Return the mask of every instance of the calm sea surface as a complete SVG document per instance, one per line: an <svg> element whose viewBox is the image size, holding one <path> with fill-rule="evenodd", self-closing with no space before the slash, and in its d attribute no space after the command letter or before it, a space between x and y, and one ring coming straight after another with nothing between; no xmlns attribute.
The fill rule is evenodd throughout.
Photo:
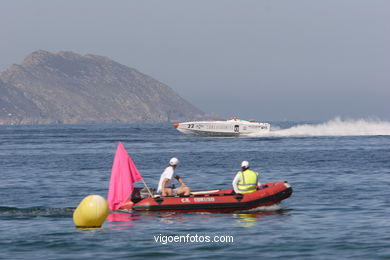
<svg viewBox="0 0 390 260"><path fill-rule="evenodd" d="M202 138L183 135L167 124L17 126L0 126L0 259L123 259L136 258L196 259L209 257L213 259L241 258L286 259L390 259L390 133L383 135L370 134L357 137L346 123L336 124L315 125L316 137L307 132L296 133L297 128L312 131L313 127L293 122L276 124L279 134L275 136L244 138ZM118 141L122 142L147 183L152 187L156 187L160 174L172 156L178 157L181 163L177 171L192 189L229 188L242 159L250 161L252 168L261 173L261 183L287 180L293 187L293 195L276 207L249 213L233 214L169 214L165 213L153 214L138 213L110 216L101 229L75 229L72 218L73 211L84 197L91 194L107 195L112 162ZM196 242L195 238L217 237L228 242ZM188 236L192 241L173 242L173 236ZM378 125L366 123L367 128L374 128ZM295 129L288 132L279 129ZM361 127L356 121L354 127Z"/></svg>

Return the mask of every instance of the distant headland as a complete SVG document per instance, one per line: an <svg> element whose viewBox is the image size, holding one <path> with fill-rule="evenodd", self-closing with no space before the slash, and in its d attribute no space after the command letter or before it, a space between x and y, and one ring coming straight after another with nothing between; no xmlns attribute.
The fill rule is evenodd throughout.
<svg viewBox="0 0 390 260"><path fill-rule="evenodd" d="M167 122L198 119L205 119L216 116L209 116L181 97L168 86L132 68L123 65L105 57L94 55L81 55L73 52L65 51L55 53L39 50L27 56L20 65L14 64L6 70L0 73L0 124L49 124L62 123L67 124L90 123L120 123L143 122Z"/></svg>

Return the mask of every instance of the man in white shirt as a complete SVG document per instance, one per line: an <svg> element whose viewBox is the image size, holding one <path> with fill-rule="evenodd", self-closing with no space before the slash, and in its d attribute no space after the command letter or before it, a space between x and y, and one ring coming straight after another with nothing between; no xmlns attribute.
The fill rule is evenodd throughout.
<svg viewBox="0 0 390 260"><path fill-rule="evenodd" d="M190 189L183 181L181 177L175 174L175 170L179 163L179 161L177 158L174 157L169 160L169 166L165 169L161 175L158 187L157 192L162 194L162 196L170 196L177 195L181 196L182 195L186 196L190 195ZM178 188L174 188L174 186L172 182L174 178L182 185Z"/></svg>

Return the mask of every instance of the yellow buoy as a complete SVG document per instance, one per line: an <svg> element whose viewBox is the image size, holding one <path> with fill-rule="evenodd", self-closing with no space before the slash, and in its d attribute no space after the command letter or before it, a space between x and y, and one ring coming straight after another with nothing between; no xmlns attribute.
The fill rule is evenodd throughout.
<svg viewBox="0 0 390 260"><path fill-rule="evenodd" d="M73 220L76 227L85 228L101 227L104 222L109 214L109 210L107 201L102 197L98 195L89 195L83 199L74 212L73 216Z"/></svg>

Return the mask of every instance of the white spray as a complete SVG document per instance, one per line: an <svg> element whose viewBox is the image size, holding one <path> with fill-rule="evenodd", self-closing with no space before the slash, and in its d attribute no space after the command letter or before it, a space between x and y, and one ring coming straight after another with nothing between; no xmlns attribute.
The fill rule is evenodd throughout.
<svg viewBox="0 0 390 260"><path fill-rule="evenodd" d="M263 137L293 137L316 136L365 136L386 135L390 135L390 122L383 121L374 119L353 119L343 120L339 117L333 119L324 123L318 124L306 124L298 125L285 129L277 129L273 128L269 134L256 135L256 137L262 136ZM251 137L255 137L253 134Z"/></svg>

